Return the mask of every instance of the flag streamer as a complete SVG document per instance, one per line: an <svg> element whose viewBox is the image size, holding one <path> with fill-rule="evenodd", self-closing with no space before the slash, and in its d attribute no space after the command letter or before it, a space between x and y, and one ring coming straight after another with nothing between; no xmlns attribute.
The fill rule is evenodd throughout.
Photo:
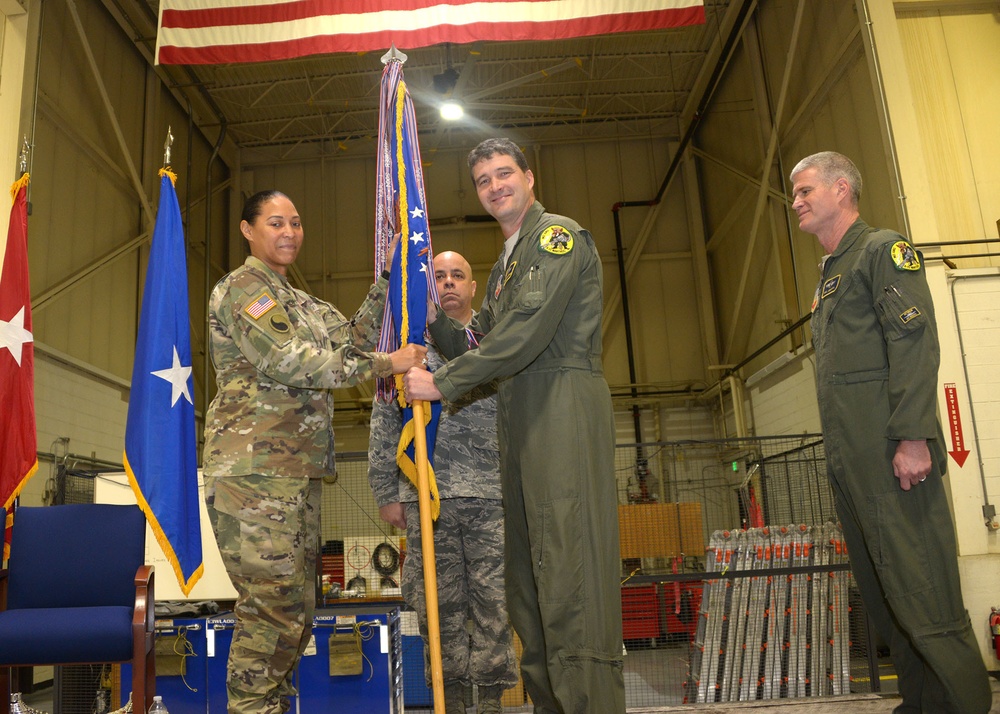
<svg viewBox="0 0 1000 714"><path fill-rule="evenodd" d="M394 59L388 61L382 77L378 153L379 159L376 204L376 269L380 274L387 262L386 248L394 234L402 236L393 260L388 297L378 349L389 353L406 344L426 344L425 334L428 295L437 303L436 283L433 278L431 239L426 212L426 200L413 105L402 76L402 62ZM403 428L397 452L397 462L405 475L416 485L417 478L413 440L415 427L412 410L403 400L400 375L395 379L378 380L377 397L383 401L398 399L403 410ZM427 437L432 515L436 519L440 511L439 495L433 472L433 450L441 404L433 401L424 412L424 427Z"/></svg>
<svg viewBox="0 0 1000 714"><path fill-rule="evenodd" d="M12 506L19 493L38 468L33 386L34 369L30 285L27 256L27 190L29 175L26 171L11 187L12 206L0 280L0 442L3 446L0 461L0 504L8 510L4 525L3 558L9 557L10 530L14 517Z"/></svg>
<svg viewBox="0 0 1000 714"><path fill-rule="evenodd" d="M155 536L174 572L183 594L188 595L203 573L198 486L186 260L182 220L174 184L177 176L165 167L160 172L160 199L147 270L136 348L126 428L124 460L129 482Z"/></svg>

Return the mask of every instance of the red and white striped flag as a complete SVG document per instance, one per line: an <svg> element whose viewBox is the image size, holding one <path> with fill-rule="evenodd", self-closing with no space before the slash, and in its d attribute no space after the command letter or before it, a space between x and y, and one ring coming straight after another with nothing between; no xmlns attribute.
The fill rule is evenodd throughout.
<svg viewBox="0 0 1000 714"><path fill-rule="evenodd" d="M271 0L161 0L156 52L157 64L215 64L280 60L316 54L384 50L394 43L397 47L412 48L447 42L459 44L480 41L550 40L613 33L670 28L705 23L704 0Z"/></svg>

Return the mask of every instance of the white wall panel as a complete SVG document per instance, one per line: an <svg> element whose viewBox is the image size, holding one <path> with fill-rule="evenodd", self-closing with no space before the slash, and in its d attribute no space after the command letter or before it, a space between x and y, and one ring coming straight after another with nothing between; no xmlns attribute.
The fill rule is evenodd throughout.
<svg viewBox="0 0 1000 714"><path fill-rule="evenodd" d="M203 387L205 289L204 258L207 161L212 149L199 131L190 136L187 115L147 65L131 38L124 33L99 0L82 0L75 3L86 37L82 40L67 9L49 8L42 14L37 95L34 99L34 124L27 128L33 146L29 251L35 339L95 369L125 380L130 379L141 294L148 253L148 241L85 275L81 272L152 227L152 216L143 211L140 190L155 214L159 191L158 170L162 163L162 148L168 125L175 137L171 164L179 177L176 186L189 248L188 282L192 314L195 386L201 410ZM212 285L229 264L225 227L233 222L228 214L228 193L225 188L213 197ZM124 143L124 154L84 49L89 45ZM216 189L228 178L228 169L218 160L213 164L213 178ZM49 375L41 373L36 381L43 389ZM126 166L131 161L139 176L134 180ZM37 18L39 2L29 4Z"/></svg>
<svg viewBox="0 0 1000 714"><path fill-rule="evenodd" d="M67 355L35 341L35 413L38 451L43 453L72 454L121 465L124 446L124 434L127 415L127 383L114 376L81 364ZM41 460L37 472L26 484L20 495L21 505L41 505L49 478L54 476L55 468L51 460Z"/></svg>
<svg viewBox="0 0 1000 714"><path fill-rule="evenodd" d="M757 435L766 436L789 435L804 433L817 433L821 431L816 393L816 382L814 354L810 348L800 351L781 367L757 380L750 378L748 387L754 430Z"/></svg>
<svg viewBox="0 0 1000 714"><path fill-rule="evenodd" d="M973 413L965 414L963 420L965 447L972 452L967 463L971 470L969 488L976 489L978 472L974 460L977 456L981 462L982 475L985 480L989 503L1000 504L1000 321L996 313L996 306L1000 301L1000 275L982 274L956 280L953 287L953 305L938 305L938 311L953 308L961 334L964 362Z"/></svg>

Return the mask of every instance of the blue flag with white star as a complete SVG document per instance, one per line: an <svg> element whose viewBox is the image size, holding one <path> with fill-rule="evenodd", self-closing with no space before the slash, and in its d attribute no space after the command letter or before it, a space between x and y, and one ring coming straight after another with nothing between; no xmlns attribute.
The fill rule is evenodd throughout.
<svg viewBox="0 0 1000 714"><path fill-rule="evenodd" d="M197 468L187 271L182 219L174 186L176 178L168 169L162 169L160 198L147 269L135 354L125 437L125 465L130 484L158 542L175 573L182 592L187 596L203 573Z"/></svg>

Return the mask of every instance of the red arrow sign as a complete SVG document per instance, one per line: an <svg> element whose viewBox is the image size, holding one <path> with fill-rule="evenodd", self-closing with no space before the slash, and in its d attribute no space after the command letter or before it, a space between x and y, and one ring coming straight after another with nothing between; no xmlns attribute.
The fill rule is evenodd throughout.
<svg viewBox="0 0 1000 714"><path fill-rule="evenodd" d="M945 398L948 414L948 421L952 444L952 450L948 452L960 468L963 467L970 452L964 448L964 441L956 387L956 383L944 383Z"/></svg>

